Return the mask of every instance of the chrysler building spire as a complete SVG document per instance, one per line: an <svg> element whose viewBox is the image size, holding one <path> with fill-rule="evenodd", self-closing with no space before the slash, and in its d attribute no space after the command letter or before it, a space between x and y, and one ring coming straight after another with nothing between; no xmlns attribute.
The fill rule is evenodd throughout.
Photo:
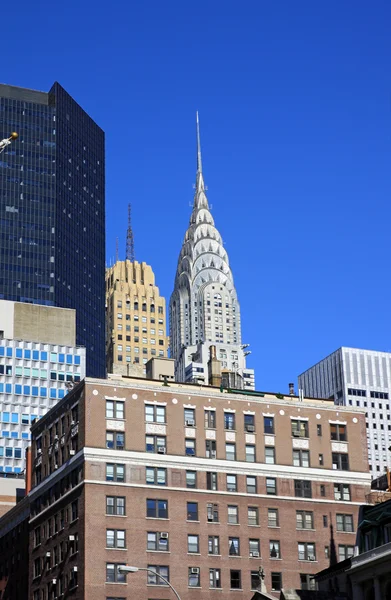
<svg viewBox="0 0 391 600"><path fill-rule="evenodd" d="M227 254L220 234L216 227L209 207L203 178L199 118L197 111L196 116L197 165L195 193L192 213L179 256L174 288L170 302L170 323L171 355L176 361L176 381L207 381L207 367L211 345L216 347L216 356L220 360L222 369L233 375L232 381L237 382L230 387L242 387L253 389L254 382L253 371L246 368L245 352L242 346L241 337L240 308Z"/></svg>

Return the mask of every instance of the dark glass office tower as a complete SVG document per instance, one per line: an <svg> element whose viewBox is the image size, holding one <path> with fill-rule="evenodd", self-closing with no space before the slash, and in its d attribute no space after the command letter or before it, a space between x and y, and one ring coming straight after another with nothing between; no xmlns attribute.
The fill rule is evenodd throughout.
<svg viewBox="0 0 391 600"><path fill-rule="evenodd" d="M105 166L104 133L98 126L59 84L55 83L48 93L0 84L0 139L8 136L11 131L19 132L19 137L0 154L0 298L76 309L77 329L77 344L86 346L87 361L86 370L88 377L105 377Z"/></svg>

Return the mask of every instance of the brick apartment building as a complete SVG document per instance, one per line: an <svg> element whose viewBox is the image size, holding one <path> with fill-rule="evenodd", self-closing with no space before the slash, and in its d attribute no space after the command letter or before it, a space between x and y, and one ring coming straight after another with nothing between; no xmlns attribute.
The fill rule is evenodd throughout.
<svg viewBox="0 0 391 600"><path fill-rule="evenodd" d="M117 381L86 379L32 426L32 489L28 497L30 505L29 538L29 600L71 599L76 600L170 600L173 593L150 574L139 572L124 577L117 573L117 565L126 564L152 568L170 580L183 600L221 599L250 599L259 583L258 568L264 567L266 588L278 597L281 587L312 588L314 574L327 567L334 558L341 560L353 554L359 507L370 490L364 413L355 408L334 406L334 402L255 392L221 392L218 388L120 377ZM0 585L11 575L3 570Z"/></svg>

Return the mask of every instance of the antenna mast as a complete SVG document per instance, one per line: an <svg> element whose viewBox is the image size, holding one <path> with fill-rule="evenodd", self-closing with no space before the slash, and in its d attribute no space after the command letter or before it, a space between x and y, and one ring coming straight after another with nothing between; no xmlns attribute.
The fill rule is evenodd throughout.
<svg viewBox="0 0 391 600"><path fill-rule="evenodd" d="M118 237L116 237L116 254L115 259L117 263L119 259L119 248Z"/></svg>
<svg viewBox="0 0 391 600"><path fill-rule="evenodd" d="M129 202L128 207L128 224L126 240L126 260L129 260L130 262L134 262L135 260L134 243L133 232L131 222L131 205Z"/></svg>

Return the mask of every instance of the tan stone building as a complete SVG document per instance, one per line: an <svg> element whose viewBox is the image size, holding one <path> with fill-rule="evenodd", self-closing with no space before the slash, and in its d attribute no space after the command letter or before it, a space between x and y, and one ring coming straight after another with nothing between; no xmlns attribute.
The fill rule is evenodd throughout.
<svg viewBox="0 0 391 600"><path fill-rule="evenodd" d="M315 573L327 567L334 553L341 560L353 554L360 507L370 489L364 413L356 409L335 406L333 402L254 392L221 392L219 388L118 377L116 381L88 379L76 387L32 427L33 487L31 491L29 598L42 598L43 591L75 600L105 600L112 598L159 600L171 598L168 588L153 574L136 573L125 578L116 568L124 564L149 568L168 578L183 600L207 600L224 597L235 600L251 597L259 583L258 572L262 565L268 592L278 597L281 588L312 588Z"/></svg>
<svg viewBox="0 0 391 600"><path fill-rule="evenodd" d="M145 375L145 365L150 358L157 357L168 357L168 338L166 334L166 308L165 299L159 294L159 289L155 284L155 277L151 267L145 263L132 262L126 260L117 262L106 270L106 356L108 373L139 376Z"/></svg>

